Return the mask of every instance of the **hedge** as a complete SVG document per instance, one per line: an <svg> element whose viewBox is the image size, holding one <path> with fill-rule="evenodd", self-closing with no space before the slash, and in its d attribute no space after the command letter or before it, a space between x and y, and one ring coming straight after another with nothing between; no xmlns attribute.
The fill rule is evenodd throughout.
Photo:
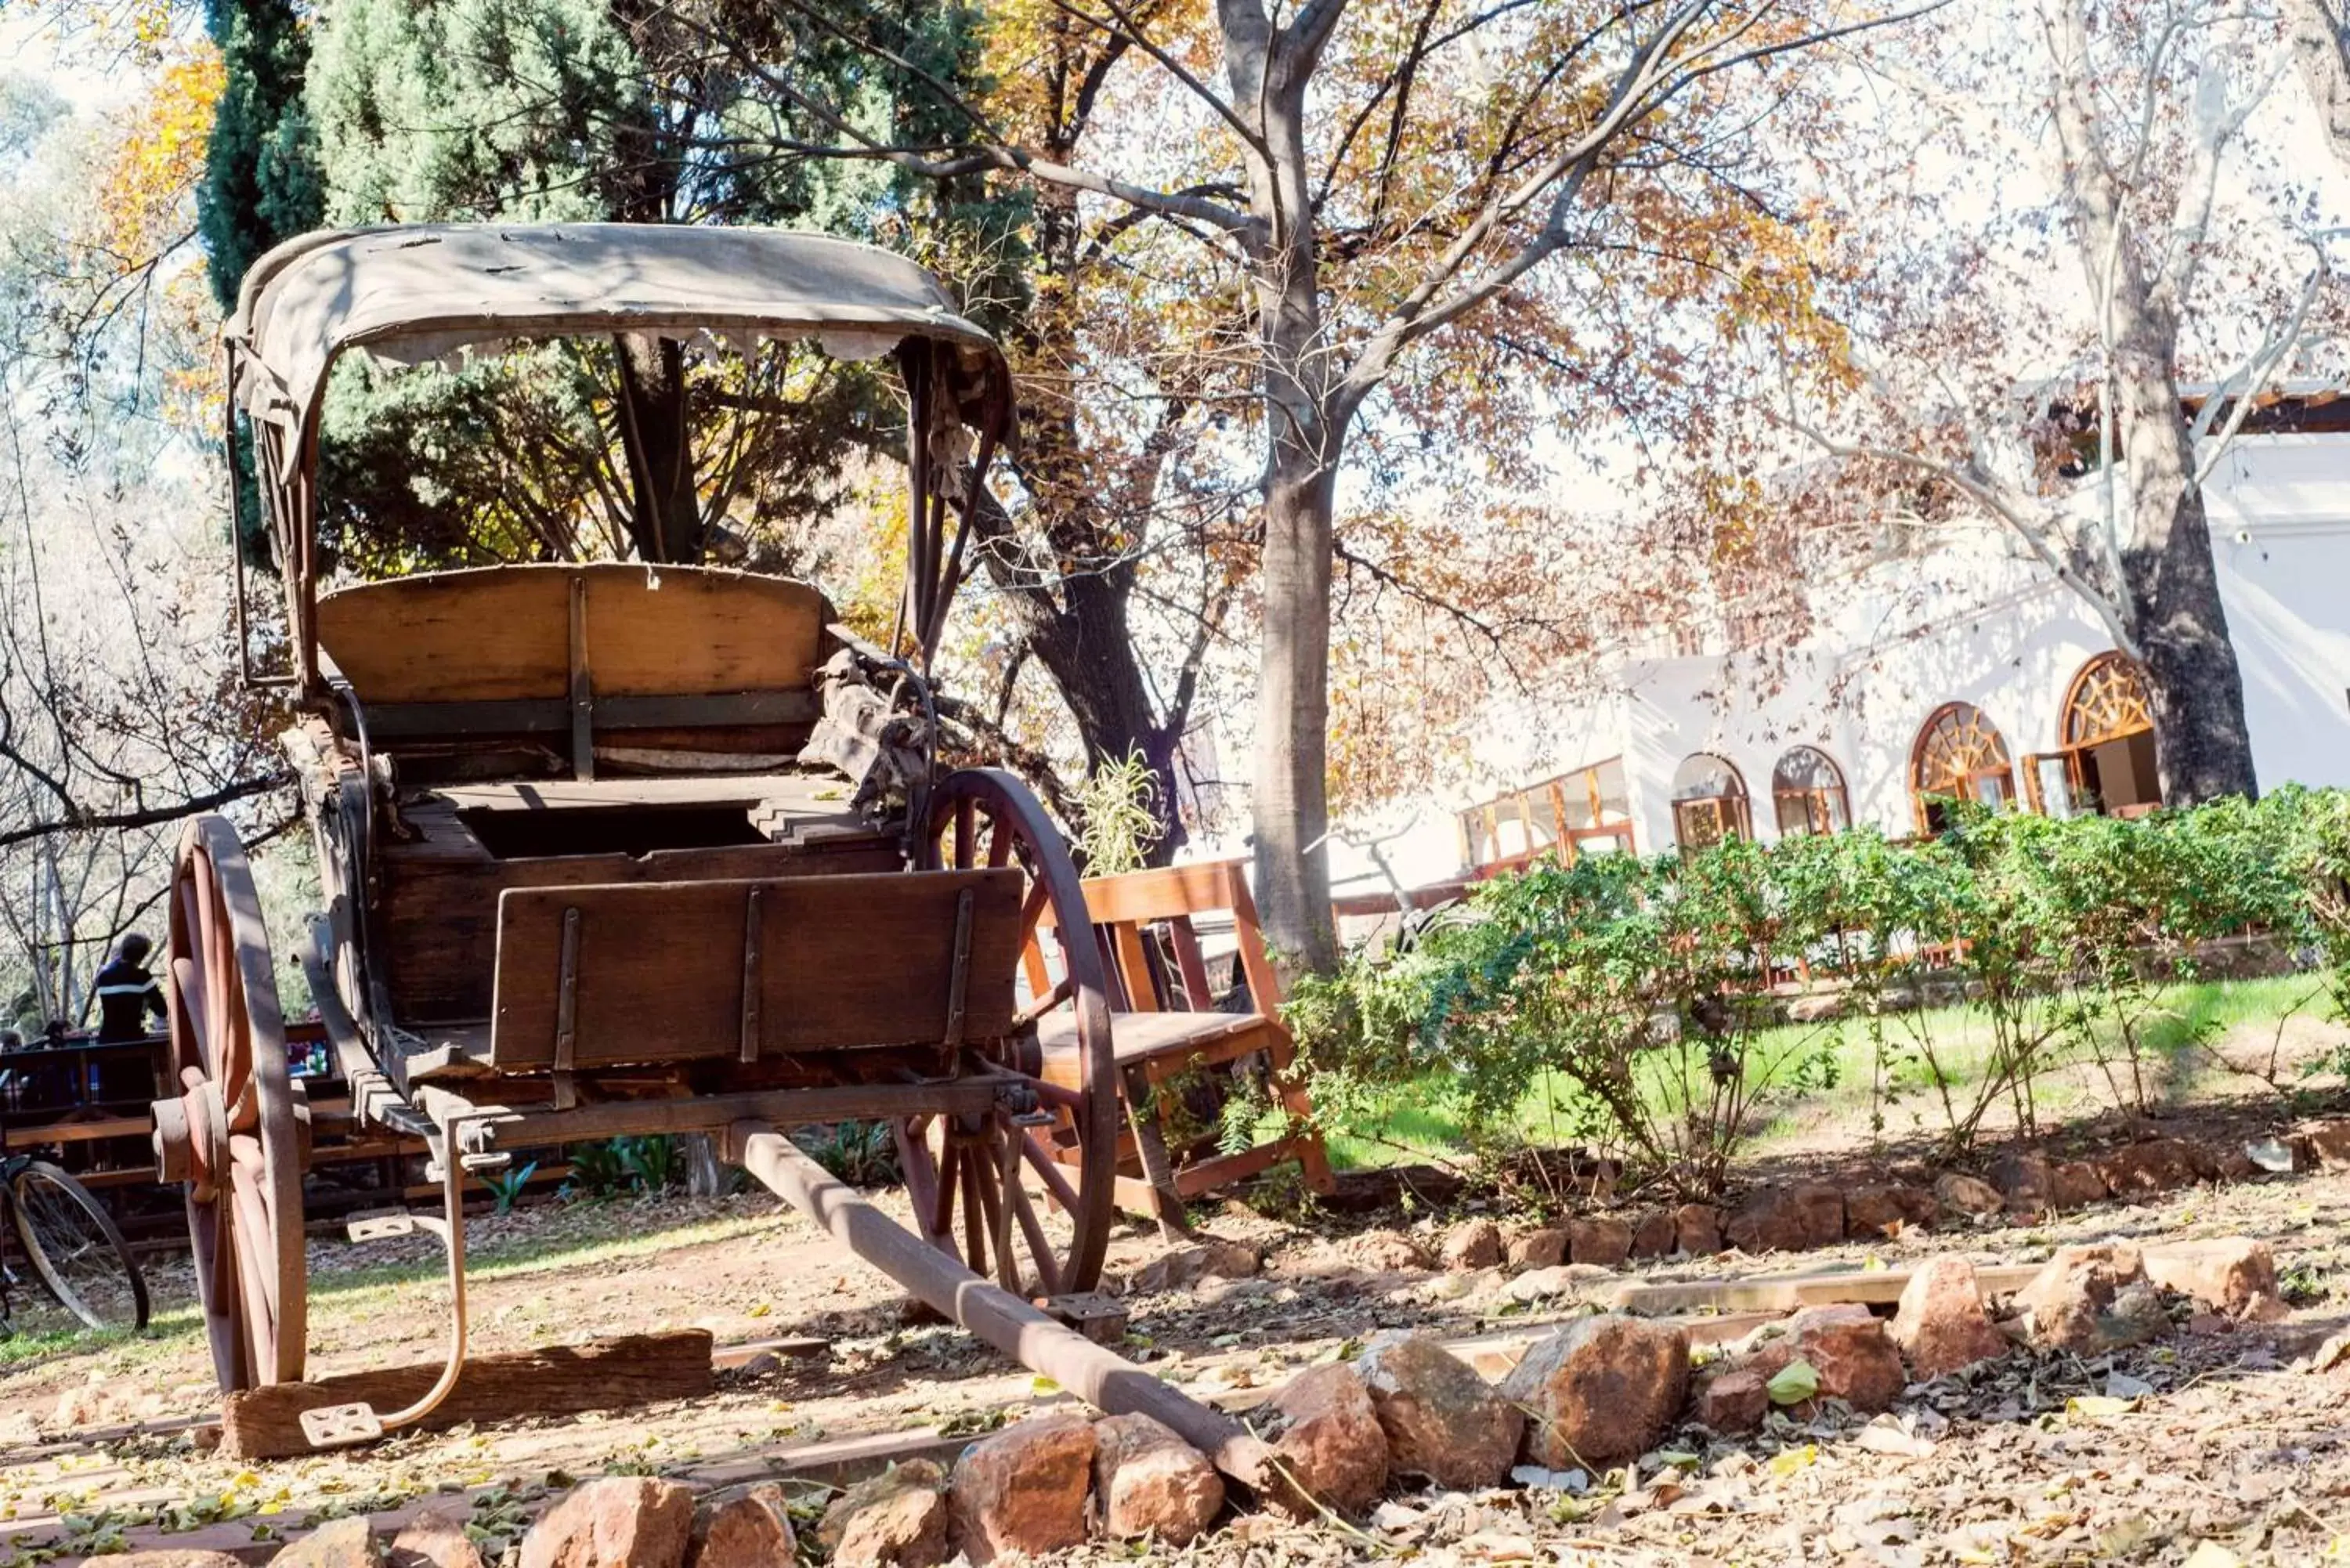
<svg viewBox="0 0 2350 1568"><path fill-rule="evenodd" d="M1586 856L1571 866L1551 861L1482 884L1405 950L1357 953L1336 977L1300 984L1290 1009L1320 1116L1338 1128L1375 1126L1408 1086L1438 1078L1477 1141L1507 1142L1527 1093L1546 1075L1564 1089L1571 1131L1694 1193L1719 1190L1741 1141L1763 1120L1771 1101L1827 1085L1856 1031L1878 1085L1906 1080L1929 1106L1944 1154L1964 1149L2002 1103L2021 1132L2036 1131L2040 1080L2055 1068L2094 1063L2126 1106L2147 1106L2149 1038L2177 985L2207 973L2217 943L2254 942L2272 962L2315 974L2312 1002L2339 1017L2350 1009L2350 793L2285 787L2255 803L2235 799L2128 820L1960 810L1951 830L1934 839L1894 841L1871 829L1656 857ZM1789 1027L1784 995L1791 971L1837 993L1841 1023ZM1979 1059L1963 1074L1950 1060L1960 1025L1916 1005L1930 995L1967 998Z"/></svg>

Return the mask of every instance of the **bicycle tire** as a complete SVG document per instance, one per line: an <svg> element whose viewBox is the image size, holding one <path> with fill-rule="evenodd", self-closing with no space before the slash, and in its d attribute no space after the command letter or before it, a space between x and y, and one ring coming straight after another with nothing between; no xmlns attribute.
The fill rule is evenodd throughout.
<svg viewBox="0 0 2350 1568"><path fill-rule="evenodd" d="M148 1325L151 1303L147 1283L118 1227L89 1191L60 1167L35 1159L18 1168L7 1179L8 1207L19 1243L48 1293L68 1312L91 1328L137 1330Z"/></svg>

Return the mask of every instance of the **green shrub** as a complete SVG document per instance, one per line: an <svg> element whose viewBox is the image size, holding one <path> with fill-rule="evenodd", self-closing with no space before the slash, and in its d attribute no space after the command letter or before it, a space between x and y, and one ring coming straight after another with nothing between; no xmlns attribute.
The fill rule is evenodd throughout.
<svg viewBox="0 0 2350 1568"><path fill-rule="evenodd" d="M1897 843L1868 828L1763 846L1734 841L1680 857L1595 856L1486 881L1408 951L1357 954L1336 976L1300 983L1289 1009L1319 1116L1335 1129L1371 1137L1401 1087L1431 1085L1481 1148L1509 1141L1530 1091L1549 1086L1565 1136L1597 1144L1690 1191L1718 1190L1740 1143L1758 1130L1773 1102L1827 1086L1840 1030L1866 1040L1876 1125L1897 1098L1917 1096L1929 1109L1945 1147L1963 1149L2002 1106L2027 1135L2038 1129L2040 1084L2054 1067L2084 1063L2101 1072L2116 1103L2142 1108L2156 1096L2149 1060L2195 1038L2168 1002L2217 940L2258 934L2324 975L2336 1010L2350 1011L2350 794L2286 788L2256 804L2235 799L2129 821L2092 816L2065 820L1962 807L1939 838ZM1780 1023L1770 986L1797 967L1844 986L1846 1023L1804 1028ZM1959 1021L1989 1038L1978 1059L1957 1060ZM1918 1004L1944 995L1970 1002L1966 1015Z"/></svg>

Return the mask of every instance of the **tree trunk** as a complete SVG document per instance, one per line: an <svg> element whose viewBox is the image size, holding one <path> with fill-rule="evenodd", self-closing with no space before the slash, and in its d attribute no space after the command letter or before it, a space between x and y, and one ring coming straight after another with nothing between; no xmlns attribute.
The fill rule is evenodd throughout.
<svg viewBox="0 0 2350 1568"><path fill-rule="evenodd" d="M640 560L690 565L701 561L703 545L681 347L675 340L625 335L614 338L619 369L618 407L632 493L631 538Z"/></svg>
<svg viewBox="0 0 2350 1568"><path fill-rule="evenodd" d="M1330 898L1327 792L1327 689L1335 489L1349 410L1336 393L1342 371L1322 315L1314 183L1305 144L1306 94L1316 64L1316 42L1274 25L1259 0L1220 0L1219 16L1234 101L1252 106L1261 145L1250 163L1251 229L1247 236L1267 458L1263 503L1262 629L1253 798L1257 902L1276 967L1284 976L1335 971L1339 957Z"/></svg>
<svg viewBox="0 0 2350 1568"><path fill-rule="evenodd" d="M2230 794L2257 794L2239 669L2219 590L2204 500L2194 475L2195 456L2174 379L2175 345L2171 335L2150 324L2123 339L2116 353L2119 428L2131 527L2121 561L2127 615L2137 639L2156 727L2163 800L2170 805L2192 805Z"/></svg>
<svg viewBox="0 0 2350 1568"><path fill-rule="evenodd" d="M1260 682L1253 792L1257 902L1277 967L1286 975L1332 972L1339 961L1330 897L1329 846L1318 844L1328 829L1326 763L1329 614L1336 464L1289 450L1295 442L1277 447L1273 474L1266 490Z"/></svg>
<svg viewBox="0 0 2350 1568"><path fill-rule="evenodd" d="M2332 154L2338 165L2350 170L2350 17L2342 0L2288 0L2286 11L2291 21L2293 44L2299 72L2315 107Z"/></svg>

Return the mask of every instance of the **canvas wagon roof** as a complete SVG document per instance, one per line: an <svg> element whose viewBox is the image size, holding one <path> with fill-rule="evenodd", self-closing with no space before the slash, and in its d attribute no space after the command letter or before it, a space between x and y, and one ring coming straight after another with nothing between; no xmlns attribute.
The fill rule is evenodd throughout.
<svg viewBox="0 0 2350 1568"><path fill-rule="evenodd" d="M910 335L959 343L992 360L997 352L986 332L956 314L946 292L915 263L885 251L829 236L775 229L602 223L524 224L452 223L327 232L295 239L264 254L247 275L226 337L242 356L234 395L248 413L307 434L334 358L354 347L408 364L440 358L460 348L513 339L639 332L678 337L706 330L722 337L812 336L842 358L873 358Z"/></svg>

